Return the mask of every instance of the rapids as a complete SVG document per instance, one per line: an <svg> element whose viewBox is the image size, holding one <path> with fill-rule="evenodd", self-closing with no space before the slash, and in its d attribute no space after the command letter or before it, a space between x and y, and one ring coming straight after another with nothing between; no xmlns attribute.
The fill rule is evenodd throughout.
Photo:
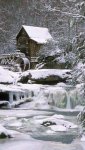
<svg viewBox="0 0 85 150"><path fill-rule="evenodd" d="M78 149L79 150L83 150L85 149L84 145L85 143L81 141L80 133L80 129L77 120L77 116L80 110L75 108L76 105L71 96L70 91L70 89L68 93L67 87L63 87L55 85L56 86L40 85L24 85L24 87L29 89L29 97L33 100L17 106L17 108L5 109L1 109L0 112L0 124L4 126L7 130L11 131L17 131L17 133L13 134L13 138L1 139L0 142L0 150L5 150L7 147L7 150L29 150L27 149L33 150L37 149L42 150L63 150L64 147L67 150L74 150Z"/></svg>

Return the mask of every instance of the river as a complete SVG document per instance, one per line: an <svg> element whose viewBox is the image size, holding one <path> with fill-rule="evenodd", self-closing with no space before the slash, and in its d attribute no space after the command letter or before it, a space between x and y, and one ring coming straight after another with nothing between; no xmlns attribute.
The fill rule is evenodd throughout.
<svg viewBox="0 0 85 150"><path fill-rule="evenodd" d="M81 142L80 138L81 139L79 126L77 120L77 115L80 112L72 109L64 109L42 103L39 105L32 101L33 102L28 102L24 104L21 104L18 108L6 109L1 109L0 112L0 123L7 129L17 131L14 137L0 140L0 150L29 150L27 149L34 150L64 150L62 149L69 150L85 150L85 145L84 147L85 142ZM41 100L40 98L39 101Z"/></svg>

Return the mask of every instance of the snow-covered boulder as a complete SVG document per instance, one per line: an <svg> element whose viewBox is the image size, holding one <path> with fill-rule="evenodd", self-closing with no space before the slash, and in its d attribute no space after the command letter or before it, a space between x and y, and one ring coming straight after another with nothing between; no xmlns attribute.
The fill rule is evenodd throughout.
<svg viewBox="0 0 85 150"><path fill-rule="evenodd" d="M62 131L60 132L65 131L67 131L67 128L65 126L61 125L53 125L52 127L51 125L51 130L55 131L55 132L59 131L58 132Z"/></svg>
<svg viewBox="0 0 85 150"><path fill-rule="evenodd" d="M19 135L21 135L21 133L17 131L13 130L9 130L4 127L4 126L0 124L0 139L9 138L13 138Z"/></svg>
<svg viewBox="0 0 85 150"><path fill-rule="evenodd" d="M1 125L0 126L0 138L11 138L12 137L11 132L8 131L10 130L8 130L4 127Z"/></svg>
<svg viewBox="0 0 85 150"><path fill-rule="evenodd" d="M16 73L3 68L3 67L0 66L0 83L3 84L9 84L14 83L14 82L18 76L18 74Z"/></svg>
<svg viewBox="0 0 85 150"><path fill-rule="evenodd" d="M43 84L55 84L61 82L67 82L65 81L69 78L71 78L71 70L61 69L42 69L38 70L30 70L23 73L21 75L18 80L20 82L25 82L25 84L28 80L32 80L30 81Z"/></svg>
<svg viewBox="0 0 85 150"><path fill-rule="evenodd" d="M20 76L19 75L18 82L24 83L24 84L28 83L28 80L31 84L30 80L32 75L31 75L29 71L25 71L27 72L23 72Z"/></svg>
<svg viewBox="0 0 85 150"><path fill-rule="evenodd" d="M51 117L35 118L34 116L33 121L35 124L36 125L40 124L41 125L47 128L48 130L48 127L50 131L51 130L55 132L59 131L57 132L61 131L60 132L64 131L68 131L69 130L78 128L79 127L75 124L71 122L65 120L64 116L62 115L55 115L57 114L50 116Z"/></svg>

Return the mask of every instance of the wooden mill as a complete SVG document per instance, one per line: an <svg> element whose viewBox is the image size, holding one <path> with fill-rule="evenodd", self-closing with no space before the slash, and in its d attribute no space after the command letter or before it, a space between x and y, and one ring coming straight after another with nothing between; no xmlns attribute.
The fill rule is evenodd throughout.
<svg viewBox="0 0 85 150"><path fill-rule="evenodd" d="M23 25L16 37L17 45L17 49L21 51L20 52L24 53L27 58L29 59L30 63L30 69L32 68L36 68L35 67L38 62L38 54L41 47L49 41L52 40L52 37L49 32L48 28L38 27L31 26L27 26Z"/></svg>

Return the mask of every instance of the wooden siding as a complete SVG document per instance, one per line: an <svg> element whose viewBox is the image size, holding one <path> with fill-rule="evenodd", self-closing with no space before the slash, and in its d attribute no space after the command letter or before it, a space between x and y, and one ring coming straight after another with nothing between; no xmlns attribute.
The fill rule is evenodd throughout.
<svg viewBox="0 0 85 150"><path fill-rule="evenodd" d="M41 46L43 45L41 44L39 44L33 40L29 38L29 37L25 31L24 28L22 28L18 35L16 39L17 41L17 49L18 49L28 57L31 62L31 58L33 57L37 57ZM34 68L36 64L35 61L33 64L33 61L31 66L33 66L30 68Z"/></svg>
<svg viewBox="0 0 85 150"><path fill-rule="evenodd" d="M30 49L29 42L29 38L25 31L24 30L20 30L22 31L20 32L18 37L17 38L17 49L18 49L22 52L29 56L30 58Z"/></svg>

